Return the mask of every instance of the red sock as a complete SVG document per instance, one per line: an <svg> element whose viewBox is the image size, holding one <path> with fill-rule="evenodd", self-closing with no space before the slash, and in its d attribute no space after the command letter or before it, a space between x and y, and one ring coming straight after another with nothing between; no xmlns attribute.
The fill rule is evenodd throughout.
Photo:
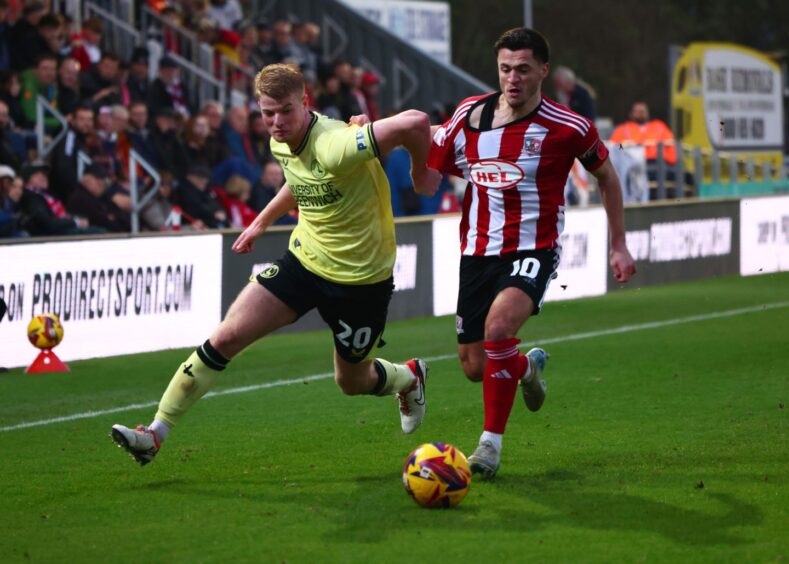
<svg viewBox="0 0 789 564"><path fill-rule="evenodd" d="M524 375L528 366L528 358L519 352L517 345L521 342L516 337L499 341L485 341L484 346L487 358L483 380L483 394L485 418L484 430L503 435L510 414L520 378Z"/></svg>

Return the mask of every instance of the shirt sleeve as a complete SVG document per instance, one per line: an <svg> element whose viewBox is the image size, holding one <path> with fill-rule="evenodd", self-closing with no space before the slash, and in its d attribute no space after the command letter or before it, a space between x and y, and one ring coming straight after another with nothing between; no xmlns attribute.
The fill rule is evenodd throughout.
<svg viewBox="0 0 789 564"><path fill-rule="evenodd" d="M361 127L350 126L329 131L322 134L315 144L315 156L322 166L328 171L334 174L348 173L361 164L379 156L380 152L375 137L372 124L367 124Z"/></svg>
<svg viewBox="0 0 789 564"><path fill-rule="evenodd" d="M585 135L579 138L576 155L575 155L585 168L591 172L600 167L608 157L609 153L608 149L600 138L596 127L592 124Z"/></svg>

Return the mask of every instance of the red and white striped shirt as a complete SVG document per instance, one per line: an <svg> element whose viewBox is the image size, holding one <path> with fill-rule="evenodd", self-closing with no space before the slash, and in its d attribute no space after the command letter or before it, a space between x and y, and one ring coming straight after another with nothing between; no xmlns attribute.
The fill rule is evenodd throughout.
<svg viewBox="0 0 789 564"><path fill-rule="evenodd" d="M557 248L564 225L564 187L574 160L578 157L588 170L594 170L603 164L609 154L592 122L567 108L543 96L540 105L529 115L503 126L483 131L470 125L469 116L474 109L499 93L468 98L459 105L453 116L436 131L433 140L428 165L444 173L467 179L460 230L461 253L465 255L498 256L524 250Z"/></svg>

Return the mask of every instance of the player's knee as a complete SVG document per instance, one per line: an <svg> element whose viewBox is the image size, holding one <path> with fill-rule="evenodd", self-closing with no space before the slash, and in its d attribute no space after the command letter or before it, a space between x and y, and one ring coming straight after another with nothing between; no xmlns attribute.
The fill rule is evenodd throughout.
<svg viewBox="0 0 789 564"><path fill-rule="evenodd" d="M514 337L517 331L514 322L506 317L501 316L493 319L489 319L486 323L485 330L485 341L498 341Z"/></svg>

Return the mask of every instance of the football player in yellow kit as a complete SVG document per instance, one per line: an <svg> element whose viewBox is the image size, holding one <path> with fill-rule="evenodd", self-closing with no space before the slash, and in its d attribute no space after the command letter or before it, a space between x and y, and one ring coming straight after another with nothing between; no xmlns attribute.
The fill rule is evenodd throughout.
<svg viewBox="0 0 789 564"><path fill-rule="evenodd" d="M418 358L397 365L374 355L383 332L392 291L396 245L388 181L377 157L402 144L410 153L415 191L433 196L440 181L440 173L425 166L430 146L429 116L413 109L360 127L334 120L309 110L303 77L295 65L278 64L265 67L255 78L255 92L271 141L272 152L283 168L287 184L234 243L233 251L246 254L271 223L298 206L299 218L285 254L242 290L218 328L177 370L163 396L152 424L131 429L118 424L112 426L111 437L143 466L154 458L170 430L190 407L209 390L231 359L250 344L316 308L334 334L335 381L345 394L397 395L403 432L411 433L420 425L425 413L427 365Z"/></svg>

